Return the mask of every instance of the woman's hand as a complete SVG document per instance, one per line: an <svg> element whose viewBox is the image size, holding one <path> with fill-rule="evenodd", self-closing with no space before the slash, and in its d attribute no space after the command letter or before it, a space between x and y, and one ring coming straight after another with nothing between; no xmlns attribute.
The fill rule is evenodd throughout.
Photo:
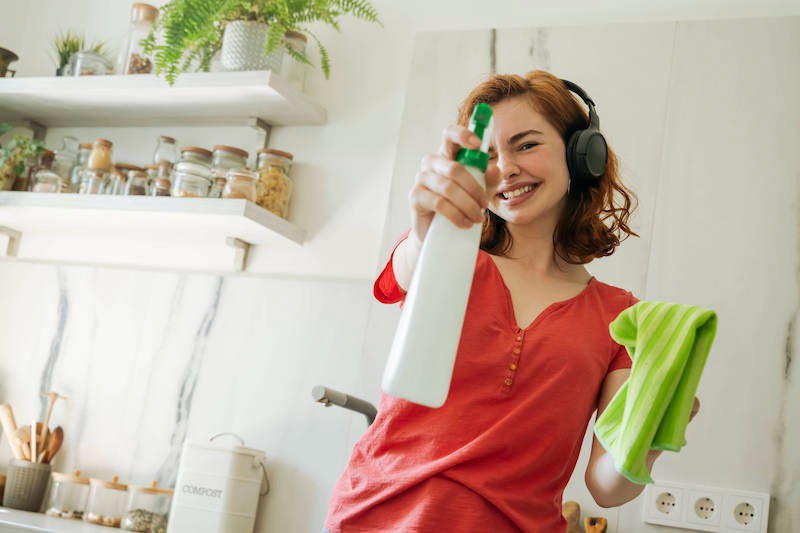
<svg viewBox="0 0 800 533"><path fill-rule="evenodd" d="M468 228L477 223L482 223L484 219L484 209L489 205L485 192L472 175L460 164L455 161L461 147L476 149L480 147L480 139L466 128L458 125L451 125L442 132L442 143L437 154L426 155L422 160L420 170L409 193L409 202L412 213L412 234L420 247L433 219L434 213L440 213L459 227Z"/></svg>

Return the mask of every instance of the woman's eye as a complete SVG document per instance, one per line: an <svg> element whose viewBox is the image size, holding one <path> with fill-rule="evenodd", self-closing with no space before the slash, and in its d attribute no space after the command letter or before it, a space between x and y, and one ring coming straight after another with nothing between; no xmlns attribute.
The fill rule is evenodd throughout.
<svg viewBox="0 0 800 533"><path fill-rule="evenodd" d="M520 150L527 150L532 148L536 146L538 146L539 143L526 143L520 146Z"/></svg>

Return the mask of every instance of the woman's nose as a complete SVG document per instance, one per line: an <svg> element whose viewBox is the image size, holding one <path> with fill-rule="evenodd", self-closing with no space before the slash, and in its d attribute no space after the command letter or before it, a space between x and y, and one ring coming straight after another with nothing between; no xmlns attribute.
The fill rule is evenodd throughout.
<svg viewBox="0 0 800 533"><path fill-rule="evenodd" d="M509 154L499 153L497 159L497 165L500 179L504 180L517 175L520 171L518 166L514 160Z"/></svg>

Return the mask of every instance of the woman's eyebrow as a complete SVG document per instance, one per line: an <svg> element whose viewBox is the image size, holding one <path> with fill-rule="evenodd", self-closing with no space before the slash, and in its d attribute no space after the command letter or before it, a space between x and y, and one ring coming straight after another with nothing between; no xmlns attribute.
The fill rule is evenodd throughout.
<svg viewBox="0 0 800 533"><path fill-rule="evenodd" d="M527 130L516 134L510 137L507 142L509 144L513 144L519 140L530 134L543 134L540 131L533 129Z"/></svg>

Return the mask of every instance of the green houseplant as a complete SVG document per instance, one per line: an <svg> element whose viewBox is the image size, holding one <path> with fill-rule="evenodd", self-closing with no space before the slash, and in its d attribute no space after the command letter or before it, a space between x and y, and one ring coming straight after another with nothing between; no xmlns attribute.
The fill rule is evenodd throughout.
<svg viewBox="0 0 800 533"><path fill-rule="evenodd" d="M39 140L33 140L21 135L14 135L7 143L0 148L0 190L10 190L15 180L21 176L26 169L26 163L39 157L44 151L44 142ZM0 137L11 130L11 126L5 122L0 125Z"/></svg>
<svg viewBox="0 0 800 533"><path fill-rule="evenodd" d="M330 71L330 62L327 51L315 34L304 26L316 22L323 22L339 30L338 20L344 15L349 14L366 21L380 24L376 10L367 0L171 0L162 7L152 33L143 42L145 52L154 56L156 74L164 74L169 83L173 84L179 73L189 71L197 63L197 70L209 71L212 57L221 49L226 26L230 23L243 21L267 25L263 51L265 56L279 50L283 45L284 34L288 31L299 31L312 35L320 52L322 70L328 79ZM296 60L311 65L308 57L302 52L286 46L285 51ZM156 35L160 31L163 35L163 42L156 43Z"/></svg>

